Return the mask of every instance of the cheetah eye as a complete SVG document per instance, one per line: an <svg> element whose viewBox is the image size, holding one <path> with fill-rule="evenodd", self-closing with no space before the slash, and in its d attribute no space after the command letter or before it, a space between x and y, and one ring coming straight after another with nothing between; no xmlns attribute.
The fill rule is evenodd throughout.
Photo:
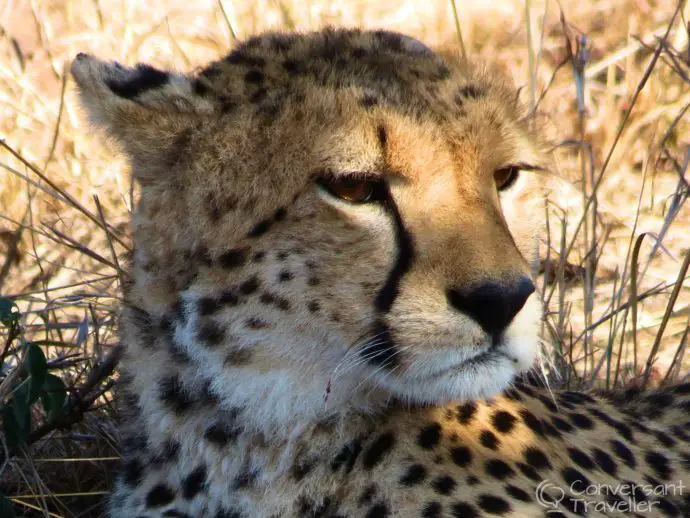
<svg viewBox="0 0 690 518"><path fill-rule="evenodd" d="M317 179L317 184L319 185L331 195L341 200L355 204L361 204L383 200L386 195L385 184L381 179L361 174L343 176L323 176Z"/></svg>
<svg viewBox="0 0 690 518"><path fill-rule="evenodd" d="M518 179L520 171L520 167L516 166L511 166L502 168L495 171L494 178L498 191L504 191L510 188L515 182Z"/></svg>

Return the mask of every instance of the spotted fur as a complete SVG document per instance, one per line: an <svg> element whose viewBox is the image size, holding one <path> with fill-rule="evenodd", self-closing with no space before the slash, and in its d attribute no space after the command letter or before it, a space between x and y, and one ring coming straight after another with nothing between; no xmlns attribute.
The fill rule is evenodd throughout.
<svg viewBox="0 0 690 518"><path fill-rule="evenodd" d="M123 470L111 499L111 517L381 517L567 516L585 514L577 492L589 484L636 484L635 498L651 500L653 516L688 516L690 508L686 495L643 495L639 484L671 484L688 478L690 386L637 394L556 393L511 382L534 364L540 308L530 280L542 213L540 171L550 169L550 158L514 92L497 73L444 53L435 53L416 40L390 32L328 29L311 34L267 34L246 40L224 58L189 76L143 65L132 69L79 54L71 67L90 121L106 130L127 155L142 192L133 220L135 252L122 321L122 338L128 347L122 364ZM371 202L356 204L335 197L328 185L346 176L377 185ZM589 508L589 516L615 515L625 497L587 496L604 507ZM523 170L509 189L498 191L494 176L509 167Z"/></svg>

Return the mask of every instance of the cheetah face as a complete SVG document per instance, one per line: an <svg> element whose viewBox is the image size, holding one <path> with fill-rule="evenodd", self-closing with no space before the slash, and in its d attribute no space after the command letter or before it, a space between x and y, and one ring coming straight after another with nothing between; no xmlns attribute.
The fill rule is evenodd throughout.
<svg viewBox="0 0 690 518"><path fill-rule="evenodd" d="M239 372L279 380L285 390L315 391L321 398L325 379L344 397L375 393L423 403L488 396L506 387L514 376L532 365L537 349L540 308L530 275L536 258L536 236L542 217L539 172L550 166L513 93L492 74L436 54L414 40L392 33L334 30L305 35L265 35L251 40L195 76L184 76L141 66L132 70L80 55L72 68L91 119L106 128L127 153L141 185L141 202L135 218L135 285L129 298L163 316L176 306L173 344L229 385Z"/></svg>

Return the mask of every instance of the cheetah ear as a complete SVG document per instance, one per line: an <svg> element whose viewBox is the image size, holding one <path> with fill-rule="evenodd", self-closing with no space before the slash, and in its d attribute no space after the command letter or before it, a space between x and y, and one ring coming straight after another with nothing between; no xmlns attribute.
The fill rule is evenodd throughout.
<svg viewBox="0 0 690 518"><path fill-rule="evenodd" d="M85 54L79 54L72 63L71 72L76 81L82 105L87 112L91 123L102 128L118 142L130 159L135 177L143 183L153 181L170 170L177 156L184 152L183 145L189 138L190 131L198 121L213 110L211 102L203 96L203 87L198 80L179 74L159 70L148 65L141 64L134 68L129 68L113 62L104 62Z"/></svg>

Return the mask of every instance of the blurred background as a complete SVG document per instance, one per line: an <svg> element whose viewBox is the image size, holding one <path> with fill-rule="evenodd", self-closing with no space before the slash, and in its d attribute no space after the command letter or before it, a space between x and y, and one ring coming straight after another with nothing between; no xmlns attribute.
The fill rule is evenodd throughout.
<svg viewBox="0 0 690 518"><path fill-rule="evenodd" d="M454 2L443 0L366 1L362 0L140 1L133 0L0 0L0 417L0 516L100 517L102 498L118 465L117 407L112 396L118 355L117 316L130 245L128 219L137 192L117 151L87 127L66 71L75 53L86 52L131 65L139 61L188 72L229 51L237 41L264 30L308 30L328 25L382 28L407 33L432 46L447 46L474 59L499 63L520 89L521 98L550 137L557 162L547 206L549 225L541 247L540 285L544 301L543 356L536 372L553 387L594 388L657 386L687 378L690 364L685 353L690 315L690 285L685 281L690 259L690 212L685 202L690 192L690 52L688 48L690 2L667 0L606 0Z"/></svg>

